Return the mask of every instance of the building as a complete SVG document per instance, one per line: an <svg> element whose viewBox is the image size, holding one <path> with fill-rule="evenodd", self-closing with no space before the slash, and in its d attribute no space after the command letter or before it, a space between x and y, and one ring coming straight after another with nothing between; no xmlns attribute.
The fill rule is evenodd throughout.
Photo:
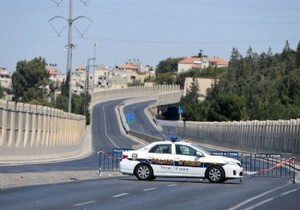
<svg viewBox="0 0 300 210"><path fill-rule="evenodd" d="M144 83L145 79L146 78L155 76L154 71L153 73L153 68L149 66L142 66L139 60L140 59L128 59L130 60L123 65L115 68L113 68L102 66L96 67L93 75L90 75L90 79L93 86L95 88L107 89L107 88L111 89L115 89L126 88L128 84L137 82L142 83Z"/></svg>
<svg viewBox="0 0 300 210"><path fill-rule="evenodd" d="M93 86L97 88L108 89L106 88L115 89L126 88L127 86L127 77L120 75L116 73L116 69L113 69L109 67L105 66L95 67L94 77L95 78L90 81L95 85Z"/></svg>
<svg viewBox="0 0 300 210"><path fill-rule="evenodd" d="M49 75L49 79L53 82L55 88L60 88L62 83L66 80L66 75L62 74L56 67L57 66L49 66L46 68Z"/></svg>
<svg viewBox="0 0 300 210"><path fill-rule="evenodd" d="M8 69L4 68L1 68L0 66L0 83L3 88L11 88L12 84L11 73L6 70Z"/></svg>
<svg viewBox="0 0 300 210"><path fill-rule="evenodd" d="M132 59L134 60L129 59L129 61L125 64L117 68L115 73L117 74L115 75L119 75L122 77L126 77L127 79L127 83L132 83L137 82L144 83L145 79L146 78L155 76L154 71L153 73L153 68L147 65L146 66L142 66L140 61L138 60L140 59Z"/></svg>
<svg viewBox="0 0 300 210"><path fill-rule="evenodd" d="M208 58L201 49L197 57L192 57L184 59L178 62L178 68L177 70L178 74L181 73L185 72L192 69L202 69L210 67L210 66L213 67L219 68L224 67L228 67L228 61L225 60L220 58Z"/></svg>
<svg viewBox="0 0 300 210"><path fill-rule="evenodd" d="M198 84L199 94L200 95L198 99L201 101L203 101L205 98L207 94L207 90L211 88L215 84L215 80L214 79L206 78L196 78ZM185 97L187 93L190 89L191 85L193 81L193 78L189 77L187 77L186 79L185 77L184 90L184 94L183 94Z"/></svg>

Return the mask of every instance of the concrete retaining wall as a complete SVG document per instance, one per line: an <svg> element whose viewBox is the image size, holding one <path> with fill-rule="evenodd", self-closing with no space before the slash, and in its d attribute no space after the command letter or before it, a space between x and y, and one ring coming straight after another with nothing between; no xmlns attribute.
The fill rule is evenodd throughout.
<svg viewBox="0 0 300 210"><path fill-rule="evenodd" d="M202 139L207 139L220 142L235 144L248 147L264 149L290 153L300 153L300 119L295 119L291 120L267 121L255 121L233 122L184 122L182 121L178 122L178 135L183 138Z"/></svg>
<svg viewBox="0 0 300 210"><path fill-rule="evenodd" d="M0 153L1 161L8 160L18 160L19 158L34 159L38 157L43 158L53 156L58 157L67 155L74 152L76 146L81 145L85 130L85 118L84 116L67 113L57 109L41 106L4 101L0 101ZM80 148L77 148L77 154Z"/></svg>
<svg viewBox="0 0 300 210"><path fill-rule="evenodd" d="M180 86L178 85L155 85L157 86L150 87L138 86L121 89L110 90L96 89L94 91L92 95L92 102L96 102L107 98L122 97L124 98L129 97L136 97L150 95L162 93L175 92L181 91L180 90Z"/></svg>

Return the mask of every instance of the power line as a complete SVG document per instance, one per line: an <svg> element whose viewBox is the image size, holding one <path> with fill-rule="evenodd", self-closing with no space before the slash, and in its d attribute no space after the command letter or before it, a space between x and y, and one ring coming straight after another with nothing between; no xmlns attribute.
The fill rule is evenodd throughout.
<svg viewBox="0 0 300 210"><path fill-rule="evenodd" d="M95 40L102 41L116 42L127 43L131 43L150 44L163 44L167 45L171 44L186 45L205 44L213 44L217 45L222 44L238 44L257 43L261 43L280 42L285 42L286 40L293 41L300 41L300 38L293 38L289 39L285 38L281 39L259 40L247 40L235 41L231 40L227 41L214 41L210 40L206 41L180 41L152 40L146 40L126 39L115 39L109 38L89 37L85 37L85 39Z"/></svg>
<svg viewBox="0 0 300 210"><path fill-rule="evenodd" d="M169 0L169 1L182 4L186 4L203 5L211 5L215 6L216 5L225 7L236 8L253 9L257 9L280 10L300 10L300 7L285 7L279 6L281 7L268 6L264 6L260 5L260 6L248 4L241 5L243 4L237 4L227 3L222 0L223 1L211 1L203 0L205 1L193 0ZM285 0L285 5L289 4L286 1ZM237 1L240 2L242 1ZM262 0L261 2L263 2Z"/></svg>
<svg viewBox="0 0 300 210"><path fill-rule="evenodd" d="M125 10L115 9L104 7L98 7L95 6L91 7L87 7L90 8L86 11L97 13L98 14L100 10L102 15L103 14L105 13L110 15L119 16L123 16L133 18L153 20L164 21L178 22L195 23L217 24L221 24L246 25L296 25L300 24L300 21L280 22L254 22L248 21L230 20L226 20L222 19L218 20L214 20L210 18L194 18L170 16L159 14L142 13L137 11L134 12Z"/></svg>

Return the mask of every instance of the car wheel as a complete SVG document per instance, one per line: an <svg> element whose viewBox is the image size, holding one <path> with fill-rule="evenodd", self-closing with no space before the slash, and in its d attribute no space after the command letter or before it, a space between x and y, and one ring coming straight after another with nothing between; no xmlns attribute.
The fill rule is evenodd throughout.
<svg viewBox="0 0 300 210"><path fill-rule="evenodd" d="M222 168L218 166L214 166L210 167L207 171L207 175L206 175L208 180L212 183L223 183L225 181L225 177L224 172Z"/></svg>
<svg viewBox="0 0 300 210"><path fill-rule="evenodd" d="M149 165L145 164L141 164L136 167L135 172L136 177L140 180L153 180L153 174L152 169Z"/></svg>

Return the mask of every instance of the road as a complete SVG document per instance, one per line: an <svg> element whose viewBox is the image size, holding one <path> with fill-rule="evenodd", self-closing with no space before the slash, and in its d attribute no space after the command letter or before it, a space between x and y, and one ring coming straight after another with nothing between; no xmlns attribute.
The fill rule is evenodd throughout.
<svg viewBox="0 0 300 210"><path fill-rule="evenodd" d="M300 204L300 185L291 183L289 179L283 178L263 178L255 177L252 179L245 177L244 182L240 184L239 180L235 180L229 181L224 184L212 184L207 181L192 179L167 179L159 178L153 182L139 181L134 177L130 176L122 176L105 179L98 179L86 181L73 181L69 183L22 187L0 190L0 205L1 209L90 209L161 209L229 209L233 210L238 209L298 209ZM99 104L94 107L92 119L93 120L92 135L94 152L101 148L128 147L135 143L122 134L118 126L118 120L115 114L115 107L123 100L117 100ZM7 167L1 167L1 173L6 173L30 171L45 171L84 170L97 168L98 161L97 157L95 154L85 159L60 163L29 166ZM148 125L145 127L143 114L137 114L138 119L143 119L138 121L143 129L153 129ZM133 110L140 113L143 108L136 108Z"/></svg>
<svg viewBox="0 0 300 210"><path fill-rule="evenodd" d="M162 131L156 130L158 129L153 126L153 123L148 120L145 116L144 110L149 106L149 104L156 102L154 101L145 101L147 102L142 102L138 104L131 104L125 107L124 112L133 114L133 123L129 125L130 129L132 129L139 132L144 133L163 139L169 139L171 135L172 136L176 135L176 122L168 121L159 121L159 123L162 129ZM167 126L170 125L172 126Z"/></svg>
<svg viewBox="0 0 300 210"><path fill-rule="evenodd" d="M0 198L1 209L9 210L22 209L99 209L103 210L108 209L136 210L171 209L183 209L187 210L192 209L221 209L228 209L232 210L239 209L270 209L274 210L279 209L299 209L300 186L292 184L286 179L272 179L272 181L261 178L256 178L252 180L245 180L242 184L237 180L229 181L224 184L212 184L206 181L200 181L196 179L167 179L159 178L154 181L139 181L133 177L123 176L125 177L80 182L76 182L65 184L18 188L2 192Z"/></svg>

